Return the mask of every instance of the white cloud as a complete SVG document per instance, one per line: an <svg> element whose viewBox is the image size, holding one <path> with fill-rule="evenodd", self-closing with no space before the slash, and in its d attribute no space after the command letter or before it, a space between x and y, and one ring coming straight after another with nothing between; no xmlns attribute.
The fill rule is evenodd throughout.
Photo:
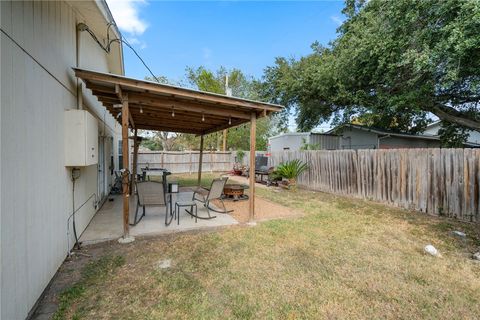
<svg viewBox="0 0 480 320"><path fill-rule="evenodd" d="M147 22L139 16L140 7L146 4L146 0L107 0L108 5L111 11L117 25L120 30L129 34L134 35L140 35L144 33L148 26Z"/></svg>
<svg viewBox="0 0 480 320"><path fill-rule="evenodd" d="M331 16L330 19L339 26L343 23L343 21L340 17L336 16Z"/></svg>

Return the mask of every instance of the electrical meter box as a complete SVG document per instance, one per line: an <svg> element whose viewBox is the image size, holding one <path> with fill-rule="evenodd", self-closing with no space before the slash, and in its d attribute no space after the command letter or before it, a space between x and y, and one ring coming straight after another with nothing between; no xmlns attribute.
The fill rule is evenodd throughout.
<svg viewBox="0 0 480 320"><path fill-rule="evenodd" d="M97 119L85 110L70 109L65 111L64 115L65 133L64 137L65 151L65 167L81 167L93 165L98 163L98 124Z"/></svg>

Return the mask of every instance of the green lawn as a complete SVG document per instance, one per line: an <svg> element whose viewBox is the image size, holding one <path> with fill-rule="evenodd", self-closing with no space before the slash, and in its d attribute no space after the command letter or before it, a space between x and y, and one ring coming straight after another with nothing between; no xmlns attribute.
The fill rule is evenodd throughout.
<svg viewBox="0 0 480 320"><path fill-rule="evenodd" d="M92 319L303 319L385 319L475 319L480 315L480 265L469 259L470 251L479 246L477 227L449 220L432 218L423 215L368 202L301 190L297 192L275 192L271 189L257 188L259 196L307 213L303 218L276 220L261 223L254 227L238 227L212 232L181 234L166 237L138 240L128 245L110 244L100 247L102 253L85 266L80 280L62 296L61 305L57 318ZM423 254L423 247L430 242L443 253L440 259ZM463 230L469 235L467 243L451 236L451 230ZM157 264L164 259L171 259L171 268L159 269Z"/></svg>

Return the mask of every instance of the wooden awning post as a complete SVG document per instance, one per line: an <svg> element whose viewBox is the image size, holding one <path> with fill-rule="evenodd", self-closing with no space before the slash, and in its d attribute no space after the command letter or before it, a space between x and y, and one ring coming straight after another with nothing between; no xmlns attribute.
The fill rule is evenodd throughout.
<svg viewBox="0 0 480 320"><path fill-rule="evenodd" d="M228 130L226 129L224 129L223 132L223 150L225 153L227 146L227 134Z"/></svg>
<svg viewBox="0 0 480 320"><path fill-rule="evenodd" d="M129 109L128 96L126 93L122 98L122 145L123 165L124 171L122 176L123 194L123 231L124 229L123 239L128 238L129 234L129 169L129 143L128 139L129 121Z"/></svg>
<svg viewBox="0 0 480 320"><path fill-rule="evenodd" d="M204 135L201 135L200 138L200 149L199 158L198 175L198 186L201 186L202 167L203 158L204 140Z"/></svg>
<svg viewBox="0 0 480 320"><path fill-rule="evenodd" d="M134 145L133 149L132 170L132 177L131 177L129 194L132 195L135 187L135 183L137 179L137 166L138 158L139 140L137 134L138 132L136 128L134 130Z"/></svg>
<svg viewBox="0 0 480 320"><path fill-rule="evenodd" d="M255 214L255 160L256 138L256 113L252 111L250 121L251 128L250 129L250 150L249 173L249 191L250 195L249 200L249 221L253 221Z"/></svg>

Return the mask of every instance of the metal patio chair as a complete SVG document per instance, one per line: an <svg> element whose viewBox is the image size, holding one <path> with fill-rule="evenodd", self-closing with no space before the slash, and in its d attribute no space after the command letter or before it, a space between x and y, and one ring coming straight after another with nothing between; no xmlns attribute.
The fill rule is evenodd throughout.
<svg viewBox="0 0 480 320"><path fill-rule="evenodd" d="M192 200L201 202L207 211L208 217L204 217L196 216L197 218L202 219L211 219L217 216L210 216L210 211L221 213L228 213L233 212L233 210L227 211L224 203L222 197L224 187L229 177L218 178L213 180L210 188L205 188L201 187L194 191L193 195ZM218 210L210 205L211 200L219 200L223 207L223 210ZM208 191L209 192L205 194L201 189Z"/></svg>
<svg viewBox="0 0 480 320"><path fill-rule="evenodd" d="M137 198L137 204L134 221L131 225L134 226L140 222L145 215L145 207L165 206L165 210L166 220L167 222L168 210L168 204L163 183L161 182L147 181L142 182L136 182ZM143 207L143 213L137 221L139 207Z"/></svg>

